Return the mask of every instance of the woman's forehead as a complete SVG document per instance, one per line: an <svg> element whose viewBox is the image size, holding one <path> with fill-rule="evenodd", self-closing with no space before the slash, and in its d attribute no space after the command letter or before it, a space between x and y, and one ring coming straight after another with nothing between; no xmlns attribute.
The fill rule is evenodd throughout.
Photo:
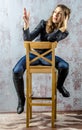
<svg viewBox="0 0 82 130"><path fill-rule="evenodd" d="M62 8L60 7L56 7L55 11L59 12L63 12Z"/></svg>

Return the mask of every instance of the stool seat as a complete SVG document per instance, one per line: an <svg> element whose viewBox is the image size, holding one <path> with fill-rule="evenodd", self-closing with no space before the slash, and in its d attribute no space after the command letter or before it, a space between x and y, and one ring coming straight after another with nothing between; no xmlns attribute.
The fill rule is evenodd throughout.
<svg viewBox="0 0 82 130"><path fill-rule="evenodd" d="M56 93L56 78L55 61L55 49L57 46L57 42L36 42L28 41L24 41L24 45L26 49L26 127L29 127L29 123L31 118L32 118L32 106L51 106L52 110L51 108L51 124L53 128L54 126L54 122L56 118L56 96L57 98ZM38 97L34 96L33 98L32 93L32 74L34 73L50 73L52 76L51 93L51 97ZM50 64L50 66L38 65L33 66L32 63L39 59L40 59L40 58L44 60ZM31 52L33 54L37 56L32 59L29 58ZM46 100L44 101L48 100L52 102L44 102L46 103L41 102L37 102L37 99L38 100ZM45 55L51 54L49 53L51 53L52 58L50 59L46 58ZM42 50L46 49L45 50L45 52L41 53L38 52L40 51L36 51L37 49ZM36 102L32 102L35 100Z"/></svg>

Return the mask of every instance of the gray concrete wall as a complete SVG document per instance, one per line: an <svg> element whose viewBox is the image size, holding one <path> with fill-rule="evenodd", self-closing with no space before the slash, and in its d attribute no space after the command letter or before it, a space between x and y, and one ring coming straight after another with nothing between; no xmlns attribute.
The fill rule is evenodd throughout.
<svg viewBox="0 0 82 130"><path fill-rule="evenodd" d="M68 23L68 27L69 35L65 40L60 41L56 50L56 55L57 55L63 58L69 63L70 67L69 74L65 82L65 86L69 91L72 97L68 98L63 98L57 91L57 100L58 110L82 110L82 42L82 35L81 37L82 31L82 2L81 0L52 0L13 0L1 0L0 3L0 112L14 112L16 111L17 103L17 96L14 87L12 79L12 70L14 66L20 58L24 55L25 55L25 49L23 43L23 34L22 30L23 26L23 18L22 20L23 13L23 9L25 6L29 12L30 10L30 30L32 30L38 23L41 19L45 19L46 20L51 14L51 13L58 3L59 4L64 4L71 8L72 14L71 12L71 17ZM50 74L48 75L41 75L43 74L36 75L36 74L33 76L34 94L38 93L40 95L49 95L50 93L50 88L51 78ZM25 80L25 73L24 75L24 82ZM48 110L47 106L46 108L42 108ZM36 109L35 107L34 110Z"/></svg>

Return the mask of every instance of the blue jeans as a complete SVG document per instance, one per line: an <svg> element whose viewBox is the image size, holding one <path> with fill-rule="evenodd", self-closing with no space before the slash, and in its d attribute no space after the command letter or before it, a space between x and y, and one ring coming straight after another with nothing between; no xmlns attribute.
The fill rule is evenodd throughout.
<svg viewBox="0 0 82 130"><path fill-rule="evenodd" d="M13 80L15 88L17 92L18 98L22 100L22 99L26 98L24 96L24 84L23 75L26 69L26 56L23 56L17 63L13 69ZM65 87L63 90L63 85L66 78L68 74L69 68L69 64L61 58L57 56L55 56L55 66L58 71L57 89L60 91L58 92L62 92L62 94L66 97L68 97L68 93L65 89ZM31 64L33 65L49 65L51 64L47 62L40 58L41 59L39 59L36 61ZM34 59L32 58L37 57L35 55L31 54L30 55L30 59ZM49 54L45 56L49 59L51 59L51 54Z"/></svg>
<svg viewBox="0 0 82 130"><path fill-rule="evenodd" d="M18 76L15 77L17 77L21 76L22 78L24 71L25 73L26 67L26 56L23 56L17 63L13 69L13 73ZM61 69L68 70L69 68L69 64L61 58L57 56L55 56L55 65L56 69L59 69L57 70ZM43 65L51 65L49 63L40 58L41 59L39 59L36 61L31 64L33 65L40 65L38 64ZM37 57L35 55L31 54L30 55L30 59L34 59L32 58ZM48 59L51 59L51 54L50 54L46 56Z"/></svg>
<svg viewBox="0 0 82 130"><path fill-rule="evenodd" d="M26 56L23 56L17 63L13 69L13 80L15 88L16 89L19 101L23 102L22 103L24 106L24 102L21 101L23 101L25 100L24 91L24 84L23 75L26 69ZM69 68L69 64L61 58L57 56L55 56L55 66L58 71L57 90L58 88L59 92L61 92L64 97L69 97L69 93L67 91L63 86L65 80L68 74ZM51 64L47 62L40 58L41 59L39 59L31 64L34 65L40 65L38 64L43 65L49 65ZM31 54L30 55L30 59L34 59L32 58L37 57L35 55ZM50 59L51 59L51 54L46 55L47 58Z"/></svg>

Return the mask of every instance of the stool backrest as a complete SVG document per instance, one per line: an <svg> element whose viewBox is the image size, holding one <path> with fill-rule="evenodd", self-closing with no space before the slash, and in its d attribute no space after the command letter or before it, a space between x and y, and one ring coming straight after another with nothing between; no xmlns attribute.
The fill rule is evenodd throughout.
<svg viewBox="0 0 82 130"><path fill-rule="evenodd" d="M40 69L42 73L43 71L47 71L45 69L50 69L51 67L54 68L55 68L55 49L57 46L57 42L36 42L30 41L26 41L25 40L24 45L26 49L26 69L29 70L27 69L32 69L33 71L33 65L31 65L31 64L40 58L44 60L50 64L50 66L50 68L48 64L48 66L44 66L40 65L42 66L38 65L39 66L34 66L34 69L38 68L38 71L36 72L40 72ZM33 54L37 56L31 60L30 60L29 56L31 52ZM51 53L52 57L50 60L44 56L50 53ZM43 53L39 53L41 50L45 50L45 52L43 51ZM42 71L41 68L42 70L44 67L44 70ZM49 72L48 70L47 72Z"/></svg>

